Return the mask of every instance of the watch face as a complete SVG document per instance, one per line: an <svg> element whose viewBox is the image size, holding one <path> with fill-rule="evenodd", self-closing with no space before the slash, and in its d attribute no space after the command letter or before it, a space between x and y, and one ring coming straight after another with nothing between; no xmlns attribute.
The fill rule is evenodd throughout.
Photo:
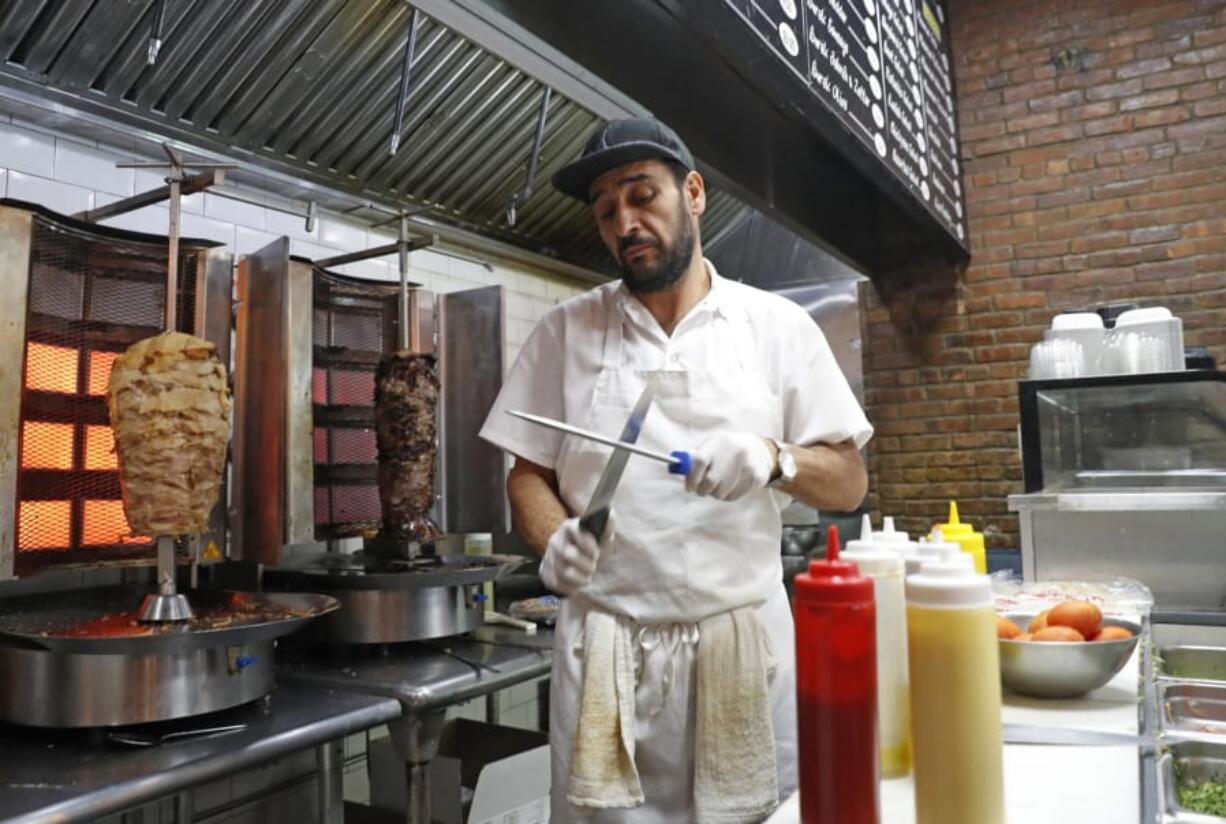
<svg viewBox="0 0 1226 824"><path fill-rule="evenodd" d="M796 462L790 450L786 449L781 449L779 453L779 462L782 476L789 480L795 477L797 470Z"/></svg>

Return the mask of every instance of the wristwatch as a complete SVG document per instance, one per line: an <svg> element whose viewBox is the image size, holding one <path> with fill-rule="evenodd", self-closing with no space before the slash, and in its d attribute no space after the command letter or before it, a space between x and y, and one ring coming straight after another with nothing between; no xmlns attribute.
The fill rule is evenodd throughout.
<svg viewBox="0 0 1226 824"><path fill-rule="evenodd" d="M768 487L777 487L791 483L797 476L797 465L795 457L788 446L775 439L770 439L777 449L777 462L779 470L779 476L768 483Z"/></svg>

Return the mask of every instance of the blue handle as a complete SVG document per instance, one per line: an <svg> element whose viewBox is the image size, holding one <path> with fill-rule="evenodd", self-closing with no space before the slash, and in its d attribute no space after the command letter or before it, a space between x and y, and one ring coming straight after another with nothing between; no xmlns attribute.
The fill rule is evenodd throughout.
<svg viewBox="0 0 1226 824"><path fill-rule="evenodd" d="M240 655L235 660L235 669L240 672L253 665L259 660L256 656Z"/></svg>
<svg viewBox="0 0 1226 824"><path fill-rule="evenodd" d="M676 459L676 462L669 465L669 473L677 475L684 476L688 475L692 468L692 459L690 453L683 451L672 451L671 456Z"/></svg>

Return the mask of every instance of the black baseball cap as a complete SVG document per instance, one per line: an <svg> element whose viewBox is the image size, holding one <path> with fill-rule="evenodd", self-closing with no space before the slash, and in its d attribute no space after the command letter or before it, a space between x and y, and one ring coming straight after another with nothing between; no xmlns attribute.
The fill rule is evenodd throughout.
<svg viewBox="0 0 1226 824"><path fill-rule="evenodd" d="M588 140L579 158L553 174L552 181L555 188L572 197L588 202L591 182L608 170L633 162L654 159L679 163L689 171L695 170L694 160L689 150L673 130L656 119L647 116L612 120L596 130Z"/></svg>

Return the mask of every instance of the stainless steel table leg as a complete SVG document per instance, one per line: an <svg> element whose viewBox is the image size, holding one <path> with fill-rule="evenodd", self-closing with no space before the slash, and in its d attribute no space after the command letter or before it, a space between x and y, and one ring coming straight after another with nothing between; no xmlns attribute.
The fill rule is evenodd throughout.
<svg viewBox="0 0 1226 824"><path fill-rule="evenodd" d="M174 820L175 824L191 824L194 813L193 791L189 789L178 793L174 797L173 801L174 805Z"/></svg>
<svg viewBox="0 0 1226 824"><path fill-rule="evenodd" d="M343 741L332 741L317 746L316 755L318 782L319 824L344 824L343 755Z"/></svg>
<svg viewBox="0 0 1226 824"><path fill-rule="evenodd" d="M437 753L439 740L446 713L443 708L419 714L408 714L388 724L396 754L406 763L406 777L408 784L408 807L406 817L407 824L430 824L431 804L429 781L429 764Z"/></svg>

